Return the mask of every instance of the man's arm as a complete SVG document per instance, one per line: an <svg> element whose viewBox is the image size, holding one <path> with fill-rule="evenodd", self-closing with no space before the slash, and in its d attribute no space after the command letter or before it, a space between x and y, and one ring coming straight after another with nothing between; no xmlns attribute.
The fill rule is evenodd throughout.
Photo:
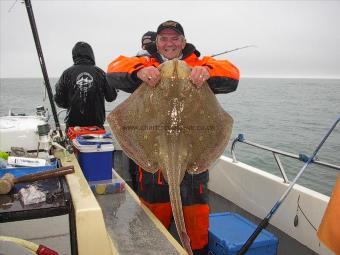
<svg viewBox="0 0 340 255"><path fill-rule="evenodd" d="M99 68L97 68L99 73L100 81L101 90L103 91L105 99L107 102L111 102L115 100L117 96L117 93L115 88L109 84L108 83L106 79L106 73L102 70Z"/></svg>
<svg viewBox="0 0 340 255"><path fill-rule="evenodd" d="M210 87L215 94L226 93L234 92L237 88L240 76L238 68L228 61L226 60L217 60L211 57L204 57L202 60L203 66L207 67L210 75L210 77L207 81Z"/></svg>
<svg viewBox="0 0 340 255"><path fill-rule="evenodd" d="M58 81L55 86L56 93L54 96L54 100L58 107L63 108L67 108L69 107L68 96L68 88L67 83L68 85L68 80L67 76L64 72Z"/></svg>
<svg viewBox="0 0 340 255"><path fill-rule="evenodd" d="M148 66L148 57L133 57L129 58L129 57L120 56L109 65L106 76L107 81L109 85L116 89L122 90L126 92L130 93L134 92L142 82L137 76L137 72L144 67Z"/></svg>

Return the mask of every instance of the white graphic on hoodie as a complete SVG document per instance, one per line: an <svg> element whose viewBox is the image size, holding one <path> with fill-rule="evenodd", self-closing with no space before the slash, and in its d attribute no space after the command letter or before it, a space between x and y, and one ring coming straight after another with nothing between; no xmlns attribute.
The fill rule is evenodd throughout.
<svg viewBox="0 0 340 255"><path fill-rule="evenodd" d="M81 102L82 102L81 111L83 113L84 113L84 109L87 99L89 89L93 86L93 78L89 73L85 72L83 72L78 75L76 79L76 85L79 90Z"/></svg>

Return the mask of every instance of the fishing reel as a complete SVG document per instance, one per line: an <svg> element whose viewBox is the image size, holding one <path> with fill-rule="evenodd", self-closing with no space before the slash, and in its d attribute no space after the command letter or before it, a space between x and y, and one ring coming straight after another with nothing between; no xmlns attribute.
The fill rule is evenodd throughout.
<svg viewBox="0 0 340 255"><path fill-rule="evenodd" d="M55 129L52 133L52 144L60 149L67 151L70 154L74 153L73 152L73 148L72 143L68 138L67 136L63 136L63 137L60 136L58 131L56 130Z"/></svg>

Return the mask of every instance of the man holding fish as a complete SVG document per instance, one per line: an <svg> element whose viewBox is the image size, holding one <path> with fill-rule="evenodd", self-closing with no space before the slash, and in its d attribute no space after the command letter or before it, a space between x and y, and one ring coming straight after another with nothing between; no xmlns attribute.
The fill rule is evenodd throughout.
<svg viewBox="0 0 340 255"><path fill-rule="evenodd" d="M185 62L191 69L190 73L188 77L191 83L198 90L208 85L214 94L234 92L237 88L239 77L239 70L232 64L225 60L217 60L209 56L199 59L200 54L192 44L186 42L183 28L177 21L166 21L159 25L155 44L147 48L151 56L133 57L128 57L120 56L109 65L107 73L107 79L110 85L125 92L132 93L143 83L153 88L157 87L162 79L162 73L158 67L169 60L179 59ZM207 254L209 219L209 210L207 192L207 185L209 178L207 168L194 174L191 170L186 172L180 184L180 192L186 231L189 238L190 245L194 254ZM172 215L172 211L169 194L168 180L170 181L170 176L164 176L162 169L153 171L145 171L142 167L138 167L138 194L142 202L153 212L166 228L169 228ZM185 246L186 239L181 237L181 233L179 233L183 245ZM136 160L131 149L128 154ZM108 120L112 128L112 119ZM191 252L190 248L185 247L190 254Z"/></svg>

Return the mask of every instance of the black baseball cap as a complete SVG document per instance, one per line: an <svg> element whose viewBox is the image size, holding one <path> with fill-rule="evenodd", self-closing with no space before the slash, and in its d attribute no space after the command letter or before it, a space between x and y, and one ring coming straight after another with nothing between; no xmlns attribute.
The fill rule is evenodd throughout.
<svg viewBox="0 0 340 255"><path fill-rule="evenodd" d="M171 29L184 36L184 32L183 27L179 23L175 21L169 20L170 21L166 21L159 25L157 30L157 34L159 34L162 30L167 29Z"/></svg>
<svg viewBox="0 0 340 255"><path fill-rule="evenodd" d="M150 43L151 43L155 42L157 34L155 34L157 33L153 31L149 31L147 32L143 35L141 40L142 46L143 47Z"/></svg>

